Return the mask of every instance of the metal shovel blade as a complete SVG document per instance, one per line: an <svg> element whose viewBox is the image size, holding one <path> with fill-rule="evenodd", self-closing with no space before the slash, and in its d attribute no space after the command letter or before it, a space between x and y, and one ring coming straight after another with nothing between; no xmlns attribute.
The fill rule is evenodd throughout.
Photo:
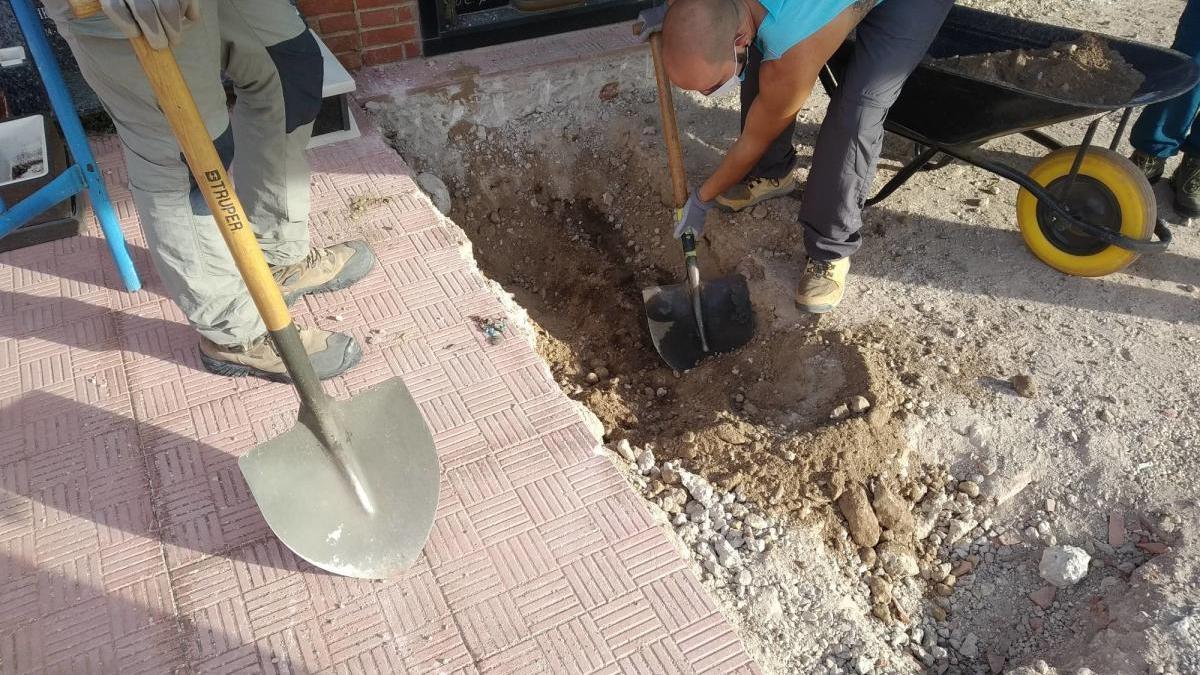
<svg viewBox="0 0 1200 675"><path fill-rule="evenodd" d="M687 283L643 288L643 299L651 337L656 349L667 364L675 370L685 370L695 367L707 355L702 346ZM741 274L701 281L701 305L709 353L724 353L733 351L747 343L753 336L755 322L746 279Z"/></svg>
<svg viewBox="0 0 1200 675"><path fill-rule="evenodd" d="M364 485L374 505L371 512L366 511L342 467L324 447L320 438L301 420L289 431L257 447L241 458L238 464L270 528L289 549L318 568L344 576L379 580L396 576L417 559L430 532L438 499L439 469L434 443L416 404L399 377L357 394L351 401L330 402L349 440L347 451L361 470Z"/></svg>

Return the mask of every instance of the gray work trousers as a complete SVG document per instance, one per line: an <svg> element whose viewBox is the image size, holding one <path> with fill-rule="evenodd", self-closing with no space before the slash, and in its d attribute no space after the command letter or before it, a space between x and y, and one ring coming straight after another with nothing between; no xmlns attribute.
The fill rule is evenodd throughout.
<svg viewBox="0 0 1200 675"><path fill-rule="evenodd" d="M181 43L172 49L209 131L231 174L268 263L275 265L296 263L308 255L309 168L304 154L321 101L323 72L320 48L299 14L287 0L207 0L201 3L201 19L186 26ZM191 179L178 146L130 46L103 15L88 19L60 21L60 31L66 37L85 77L112 118L123 146L131 190L155 268L170 296L202 335L220 345L248 344L266 331L210 212ZM231 80L237 96L231 120L221 73Z"/></svg>
<svg viewBox="0 0 1200 675"><path fill-rule="evenodd" d="M883 124L888 111L897 98L904 82L922 59L953 4L953 0L885 0L870 11L857 26L852 57L831 99L818 135L799 216L804 231L806 254L816 260L833 260L854 254L860 246L861 213L874 179L883 141ZM775 178L786 175L793 167L796 155L793 140L795 121L774 141L749 176ZM741 90L742 124L757 93L762 53L752 48Z"/></svg>

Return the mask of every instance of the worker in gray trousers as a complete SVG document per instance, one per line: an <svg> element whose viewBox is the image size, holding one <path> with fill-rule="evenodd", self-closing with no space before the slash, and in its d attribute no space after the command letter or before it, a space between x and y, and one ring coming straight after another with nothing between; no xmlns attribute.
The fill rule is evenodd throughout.
<svg viewBox="0 0 1200 675"><path fill-rule="evenodd" d="M305 294L341 289L366 275L374 265L374 255L364 241L351 241L324 248L311 248L308 235L309 173L305 152L321 102L323 61L318 43L288 0L102 0L103 14L75 20L67 0L42 0L70 46L84 76L112 118L124 150L131 190L153 263L167 291L199 333L201 362L212 372L229 376L250 375L286 381L287 373L204 200L192 181L179 147L127 39L142 34L154 48L172 48L219 154L231 169L235 185L274 276L290 305ZM347 334L302 327L300 335L321 378L333 377L352 367L361 358L361 347ZM221 75L231 80L237 97L231 119Z"/></svg>
<svg viewBox="0 0 1200 675"><path fill-rule="evenodd" d="M849 63L830 102L817 139L799 218L803 226L807 261L795 298L799 308L816 313L832 311L843 299L850 258L860 247L861 212L872 185L882 147L884 119L905 81L925 55L954 0L673 0L670 5L643 12L643 38L662 26L664 62L675 85L711 96L741 83L742 133L714 174L692 193L676 232L702 230L707 212L717 205L736 211L791 192L795 186L793 137L797 114L815 85L821 68L849 36L855 37Z"/></svg>

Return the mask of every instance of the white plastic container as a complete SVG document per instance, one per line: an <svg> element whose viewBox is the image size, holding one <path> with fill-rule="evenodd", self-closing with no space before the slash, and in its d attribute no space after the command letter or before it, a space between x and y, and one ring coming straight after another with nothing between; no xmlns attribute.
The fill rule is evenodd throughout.
<svg viewBox="0 0 1200 675"><path fill-rule="evenodd" d="M49 161L42 114L0 122L0 186L44 177L49 170Z"/></svg>

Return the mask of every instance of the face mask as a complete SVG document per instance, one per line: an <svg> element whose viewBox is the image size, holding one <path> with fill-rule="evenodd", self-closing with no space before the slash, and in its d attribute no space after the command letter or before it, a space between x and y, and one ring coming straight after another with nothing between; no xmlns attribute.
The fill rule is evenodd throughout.
<svg viewBox="0 0 1200 675"><path fill-rule="evenodd" d="M734 48L734 56L735 70L731 77L715 89L705 95L708 97L716 97L725 95L731 92L740 85L740 77L745 65L741 57L735 43Z"/></svg>

